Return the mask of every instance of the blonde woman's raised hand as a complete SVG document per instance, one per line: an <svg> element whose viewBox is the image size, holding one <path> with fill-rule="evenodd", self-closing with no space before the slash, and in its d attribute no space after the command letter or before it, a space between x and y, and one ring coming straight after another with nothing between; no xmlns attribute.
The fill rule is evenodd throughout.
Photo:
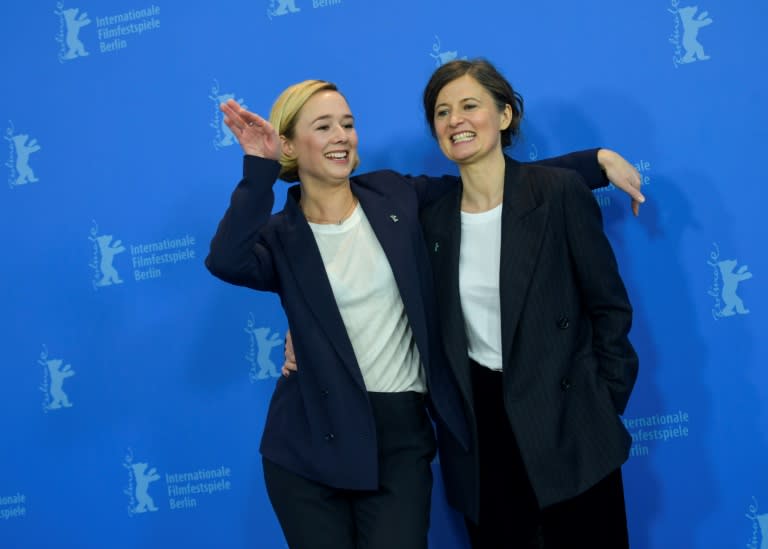
<svg viewBox="0 0 768 549"><path fill-rule="evenodd" d="M231 131L246 154L275 160L279 160L281 146L280 139L276 131L268 121L244 108L232 98L225 102L220 104L220 109L224 115L224 121Z"/></svg>

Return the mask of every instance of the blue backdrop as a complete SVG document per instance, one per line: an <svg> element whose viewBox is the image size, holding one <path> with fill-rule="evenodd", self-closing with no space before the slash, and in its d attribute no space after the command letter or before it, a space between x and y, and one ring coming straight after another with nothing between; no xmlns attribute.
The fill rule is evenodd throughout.
<svg viewBox="0 0 768 549"><path fill-rule="evenodd" d="M526 121L513 155L525 161L596 146L613 147L640 169L649 201L635 220L624 195L611 187L596 193L635 308L632 338L642 359L639 380L624 420L635 442L624 472L633 548L768 548L768 375L766 368L766 259L764 146L768 144L764 29L768 7L763 1L685 0L512 2L327 0L225 0L215 3L120 0L3 2L0 19L4 71L0 123L4 124L0 200L3 329L0 350L0 547L115 548L211 547L284 549L285 545L265 493L257 447L279 364L286 322L276 297L222 284L202 266L208 243L241 172L241 151L219 115L217 104L230 96L264 116L283 87L308 77L336 81L351 102L361 139L361 171L388 167L411 173L454 172L431 140L422 115L419 95L434 67L452 58L486 56L498 65L526 99ZM437 464L430 546L439 549L466 548L460 523L445 503ZM285 185L279 184L276 208L283 207Z"/></svg>

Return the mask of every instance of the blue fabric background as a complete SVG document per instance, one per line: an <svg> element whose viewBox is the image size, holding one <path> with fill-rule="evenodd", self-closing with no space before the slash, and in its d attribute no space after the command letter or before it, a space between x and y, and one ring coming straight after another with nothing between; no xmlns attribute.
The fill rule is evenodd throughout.
<svg viewBox="0 0 768 549"><path fill-rule="evenodd" d="M597 146L615 148L641 170L648 202L636 220L623 193L611 188L596 192L636 312L632 338L641 358L639 381L624 420L636 441L624 471L633 548L768 548L768 375L766 361L765 151L768 107L766 88L765 2L709 0L695 5L676 0L633 2L386 1L324 0L223 0L217 3L109 1L66 4L37 0L0 6L2 66L0 168L0 245L5 257L0 280L3 328L0 332L0 546L11 548L286 547L264 491L258 444L287 325L277 298L222 284L202 266L208 243L241 171L241 151L222 126L217 102L231 96L265 116L282 88L309 77L337 82L357 117L363 171L387 167L410 173L454 172L428 135L419 96L433 68L451 58L486 56L504 72L527 101L523 134L511 154L524 161ZM430 547L446 549L466 548L460 520L445 504L437 463ZM285 186L280 183L275 207L282 207Z"/></svg>

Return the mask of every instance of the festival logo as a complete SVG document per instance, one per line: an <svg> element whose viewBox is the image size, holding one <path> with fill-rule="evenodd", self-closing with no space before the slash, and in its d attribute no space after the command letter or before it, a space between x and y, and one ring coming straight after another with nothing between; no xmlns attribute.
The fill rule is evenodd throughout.
<svg viewBox="0 0 768 549"><path fill-rule="evenodd" d="M710 59L709 55L705 54L704 48L699 39L699 30L703 27L710 25L713 21L706 11L699 12L698 6L680 6L679 0L671 0L671 7L667 9L674 16L674 28L669 40L674 47L673 63L676 68L681 64L688 64L697 61L704 61Z"/></svg>
<svg viewBox="0 0 768 549"><path fill-rule="evenodd" d="M167 488L169 510L180 510L193 509L203 505L215 495L231 491L232 485L232 472L230 468L224 465L213 468L203 468L192 471L169 473L164 474ZM208 505L216 505L215 502Z"/></svg>
<svg viewBox="0 0 768 549"><path fill-rule="evenodd" d="M64 364L63 360L59 358L50 358L47 346L44 344L37 363L43 367L43 381L39 388L45 395L43 403L43 410L46 412L63 408L69 408L73 406L66 393L63 388L64 380L76 375L70 364Z"/></svg>
<svg viewBox="0 0 768 549"><path fill-rule="evenodd" d="M5 521L18 518L24 518L26 515L26 511L27 499L25 494L18 492L16 494L8 496L0 496L0 521Z"/></svg>
<svg viewBox="0 0 768 549"><path fill-rule="evenodd" d="M149 467L148 463L135 461L133 450L129 448L123 462L123 466L128 470L128 483L124 493L129 497L128 511L129 515L142 514L148 512L157 512L158 508L155 503L149 492L149 488L151 483L155 482L161 478L154 467Z"/></svg>
<svg viewBox="0 0 768 549"><path fill-rule="evenodd" d="M220 104L236 97L233 93L221 93L218 81L215 80L209 95L214 107L214 114L210 125L215 131L213 143L215 149L219 149L230 146L236 143L236 138L229 128L224 122L224 117L219 108ZM244 102L243 98L235 99L244 109L248 109L248 107Z"/></svg>
<svg viewBox="0 0 768 549"><path fill-rule="evenodd" d="M196 238L186 233L183 237L167 238L153 242L126 245L112 235L100 234L98 225L94 219L88 239L92 242L91 260L88 264L92 271L92 287L96 289L120 284L124 282L114 264L115 256L129 250L133 280L139 282L162 278L167 266L196 260Z"/></svg>
<svg viewBox="0 0 768 549"><path fill-rule="evenodd" d="M250 364L249 377L251 383L261 380L275 378L279 377L280 372L276 365L271 358L271 353L273 349L283 344L283 340L277 332L272 332L271 328L267 327L258 327L252 312L249 316L245 330L248 335L249 341L249 347L245 359Z"/></svg>
<svg viewBox="0 0 768 549"><path fill-rule="evenodd" d="M127 484L123 492L128 498L128 512L130 516L157 511L166 504L166 495L168 508L172 511L195 509L215 495L230 492L232 488L232 469L223 465L211 468L200 468L193 471L177 472L167 472L161 477L156 468L150 467L149 463L136 460L132 449L128 448L122 465L128 472ZM165 480L165 493L159 492L157 503L150 492L156 489L151 485L159 480ZM215 501L210 506L217 506Z"/></svg>
<svg viewBox="0 0 768 549"><path fill-rule="evenodd" d="M124 283L113 264L114 257L119 254L125 252L126 248L122 244L121 240L114 240L113 235L99 234L98 225L94 219L90 232L89 239L92 243L92 258L89 264L93 272L93 278L92 282L94 289Z"/></svg>
<svg viewBox="0 0 768 549"><path fill-rule="evenodd" d="M129 39L160 28L160 8L154 4L147 8L135 9L130 9L124 12L95 17L96 27L95 35L98 40L98 53L108 53L126 49L129 45ZM65 8L63 2L58 2L54 13L59 16L59 30L54 39L59 45L58 59L62 63L90 55L81 37L80 31L92 22L86 12L80 12L79 8ZM93 31L89 30L86 34L90 35L89 40L94 40Z"/></svg>
<svg viewBox="0 0 768 549"><path fill-rule="evenodd" d="M10 173L8 181L9 186L12 188L39 181L29 163L29 159L31 154L41 150L41 147L34 138L30 138L29 134L16 133L13 123L9 120L9 126L6 130L4 138L9 142L9 158L6 164Z"/></svg>
<svg viewBox="0 0 768 549"><path fill-rule="evenodd" d="M745 306L741 297L736 293L741 282L752 278L752 274L748 269L748 265L742 265L737 268L738 263L737 259L721 259L719 245L713 242L713 249L707 262L713 272L713 282L708 294L715 300L711 311L714 319L748 314L751 312Z"/></svg>
<svg viewBox="0 0 768 549"><path fill-rule="evenodd" d="M438 67L448 62L459 58L457 50L449 51L443 51L439 36L435 35L435 41L432 46L432 52L429 54L435 61L436 66ZM466 55L460 58L466 60Z"/></svg>
<svg viewBox="0 0 768 549"><path fill-rule="evenodd" d="M56 37L56 41L60 43L60 51L58 56L59 62L63 62L83 57L90 55L89 54L79 36L80 30L85 26L91 23L86 12L80 13L79 8L64 8L63 3L59 2L54 13L60 17L60 25L59 32Z"/></svg>
<svg viewBox="0 0 768 549"><path fill-rule="evenodd" d="M679 409L670 413L653 414L649 416L623 417L622 422L632 438L633 443L630 452L630 458L648 457L655 446L689 438L691 419L687 411Z"/></svg>
<svg viewBox="0 0 768 549"><path fill-rule="evenodd" d="M768 549L768 513L759 514L758 500L753 496L752 502L748 507L748 511L745 516L751 521L751 534L749 540L746 545L747 549Z"/></svg>
<svg viewBox="0 0 768 549"><path fill-rule="evenodd" d="M295 0L270 0L268 9L267 10L267 14L269 18L283 16L301 11L301 9L296 6Z"/></svg>

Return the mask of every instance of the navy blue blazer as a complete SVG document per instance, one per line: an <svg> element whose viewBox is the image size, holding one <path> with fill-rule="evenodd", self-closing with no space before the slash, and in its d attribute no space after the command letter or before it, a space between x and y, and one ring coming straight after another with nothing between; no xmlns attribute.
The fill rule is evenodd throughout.
<svg viewBox="0 0 768 549"><path fill-rule="evenodd" d="M574 171L523 165L507 157L505 173L499 282L500 292L504 406L531 483L541 508L578 495L621 466L628 456L632 439L618 416L624 412L638 372L638 358L628 338L633 313L611 246L603 231L599 205ZM449 503L471 519L478 521L479 473L474 407L466 336L459 292L459 259L461 239L461 191L458 187L422 211L422 220L434 276L442 344L448 367L460 388L472 435L469 450L437 421L439 456Z"/></svg>
<svg viewBox="0 0 768 549"><path fill-rule="evenodd" d="M274 196L272 188L280 171L278 162L245 155L244 176L233 193L229 206L212 240L206 265L212 274L229 283L279 294L292 333L298 373L277 379L259 449L264 457L303 477L337 488L369 490L378 488L378 464L375 425L362 375L341 317L314 236L298 204L299 186L290 187L283 211L272 215ZM470 434L458 386L448 367L433 358L440 355L437 325L432 320L436 307L428 256L419 221L419 211L459 185L455 175L438 178L406 176L386 170L351 177L351 186L386 255L394 275L425 370L431 411L462 447L469 448ZM573 167L599 186L607 184L592 151L576 153L549 162Z"/></svg>

